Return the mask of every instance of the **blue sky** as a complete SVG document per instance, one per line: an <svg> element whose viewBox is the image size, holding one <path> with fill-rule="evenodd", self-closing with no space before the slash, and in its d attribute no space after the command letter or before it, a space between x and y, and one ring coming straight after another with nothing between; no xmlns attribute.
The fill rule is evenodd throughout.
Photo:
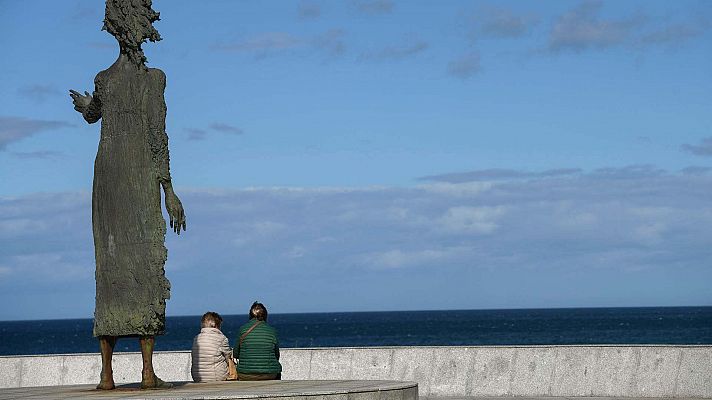
<svg viewBox="0 0 712 400"><path fill-rule="evenodd" d="M607 306L712 305L712 205L712 3L705 1L489 1L408 1L370 0L270 2L226 1L199 2L155 0L162 41L143 45L150 65L165 70L172 176L188 216L188 233L169 238L166 271L173 286L168 315L200 314L209 308L227 314L242 312L256 298L266 303L273 312ZM87 1L0 1L0 88L0 304L0 319L91 317L93 310L93 255L89 196L100 125L87 125L72 108L67 89L92 91L93 77L117 58L116 40L102 30L103 4Z"/></svg>

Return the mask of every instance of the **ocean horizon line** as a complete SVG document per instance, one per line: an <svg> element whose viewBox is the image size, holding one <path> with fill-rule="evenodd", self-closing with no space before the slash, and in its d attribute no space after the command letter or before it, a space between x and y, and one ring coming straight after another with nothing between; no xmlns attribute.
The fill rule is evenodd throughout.
<svg viewBox="0 0 712 400"><path fill-rule="evenodd" d="M712 304L708 305L664 305L654 306L601 306L539 307L488 308L456 309L428 309L372 310L344 311L315 311L293 312L270 312L271 316L292 315L312 315L335 314L361 314L414 313L439 312L465 312L480 311L484 312L493 311L542 311L549 310L553 311L560 310L615 310L670 309L712 308ZM54 321L69 321L93 319L93 316L89 317L46 318L34 319L0 319L0 322L31 322ZM179 315L166 315L166 318L200 317L203 314L181 314ZM244 315L248 313L219 313L224 317L232 317Z"/></svg>

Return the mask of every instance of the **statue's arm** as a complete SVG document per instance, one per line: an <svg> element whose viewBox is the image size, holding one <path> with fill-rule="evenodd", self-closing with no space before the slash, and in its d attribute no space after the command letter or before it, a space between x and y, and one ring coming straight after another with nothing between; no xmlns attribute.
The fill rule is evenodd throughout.
<svg viewBox="0 0 712 400"><path fill-rule="evenodd" d="M164 95L165 87L165 74L156 68L151 70L152 83L155 95L151 97L148 106L149 139L154 165L156 169L158 179L164 188L169 187L171 182L170 169L170 161L168 145L168 137L165 131L166 111L166 107Z"/></svg>
<svg viewBox="0 0 712 400"><path fill-rule="evenodd" d="M85 91L83 95L74 90L70 90L70 95L73 99L74 109L82 114L83 118L89 123L95 123L102 117L101 108L101 101L98 95L99 78L98 74L95 80L95 89L92 95Z"/></svg>
<svg viewBox="0 0 712 400"><path fill-rule="evenodd" d="M186 220L184 210L178 197L173 190L170 172L170 161L168 145L168 137L165 130L166 108L164 93L166 82L164 73L160 70L152 68L151 72L154 82L156 92L160 94L154 97L148 106L149 138L152 156L158 179L165 193L166 208L170 218L170 226L175 232L179 234L181 229L186 230Z"/></svg>

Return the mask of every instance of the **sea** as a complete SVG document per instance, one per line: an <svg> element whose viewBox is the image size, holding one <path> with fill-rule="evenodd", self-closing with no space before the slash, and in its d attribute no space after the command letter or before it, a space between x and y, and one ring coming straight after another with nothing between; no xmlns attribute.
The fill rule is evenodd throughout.
<svg viewBox="0 0 712 400"><path fill-rule="evenodd" d="M610 344L712 344L712 307L647 307L643 308L585 308L413 311L270 314L268 322L277 329L281 348L388 346L468 346ZM97 339L92 336L92 319L64 319L60 320L0 321L0 355L64 354L69 353L94 353L99 351ZM200 331L200 316L173 316L166 319L166 334L157 338L155 350L190 350L193 337ZM224 315L222 330L233 345L239 326L247 321L247 315ZM118 341L115 351L124 352L139 351L137 339L125 338Z"/></svg>

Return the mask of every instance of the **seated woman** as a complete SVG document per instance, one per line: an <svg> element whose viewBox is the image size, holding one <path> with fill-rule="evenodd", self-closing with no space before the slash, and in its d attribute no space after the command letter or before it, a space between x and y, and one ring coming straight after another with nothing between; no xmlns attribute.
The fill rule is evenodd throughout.
<svg viewBox="0 0 712 400"><path fill-rule="evenodd" d="M201 319L201 331L194 339L191 352L192 362L191 372L192 378L196 382L232 380L236 379L236 370L228 340L221 331L222 318L217 312L206 312Z"/></svg>
<svg viewBox="0 0 712 400"><path fill-rule="evenodd" d="M282 367L279 361L279 345L276 330L267 324L267 310L263 304L256 302L251 305L249 313L249 322L240 327L235 348L235 354L239 361L237 369L238 380L280 380Z"/></svg>

